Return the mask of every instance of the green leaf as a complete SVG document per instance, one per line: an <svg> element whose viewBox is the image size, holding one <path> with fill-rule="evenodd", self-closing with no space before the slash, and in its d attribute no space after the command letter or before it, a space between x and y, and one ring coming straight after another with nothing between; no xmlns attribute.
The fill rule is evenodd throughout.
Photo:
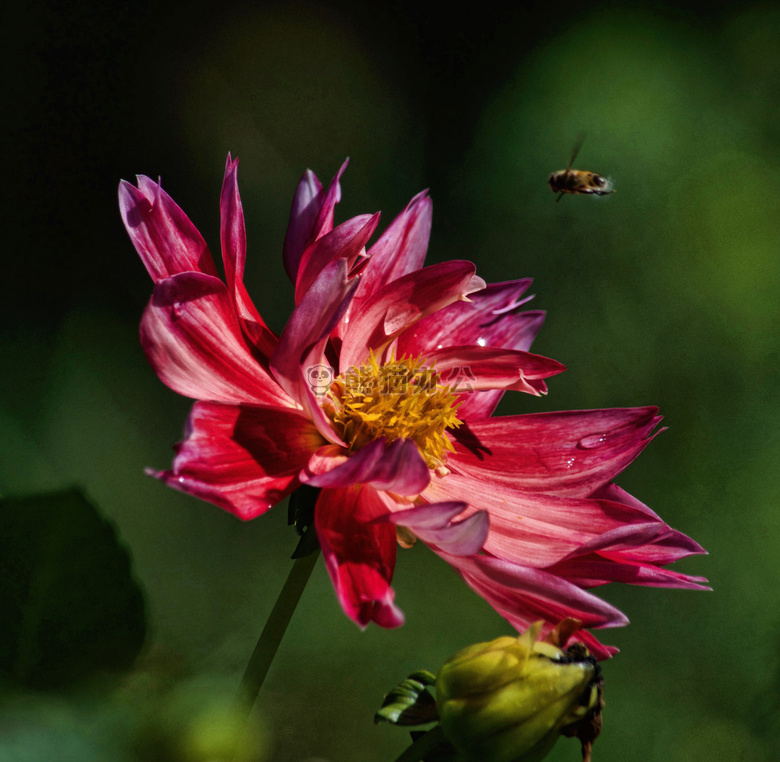
<svg viewBox="0 0 780 762"><path fill-rule="evenodd" d="M37 689L63 687L101 671L129 669L142 647L146 632L146 621L143 595L132 575L129 553L119 542L114 528L77 488L55 493L0 499L0 557L2 564L0 589L0 677L18 685Z"/></svg>

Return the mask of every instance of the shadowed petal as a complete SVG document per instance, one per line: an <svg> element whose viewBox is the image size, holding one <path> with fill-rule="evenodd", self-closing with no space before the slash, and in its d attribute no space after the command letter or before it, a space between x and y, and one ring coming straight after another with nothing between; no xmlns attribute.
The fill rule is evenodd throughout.
<svg viewBox="0 0 780 762"><path fill-rule="evenodd" d="M270 358L277 341L260 316L247 293L243 281L246 253L246 236L243 209L238 189L237 178L238 159L233 160L228 153L220 201L220 228L222 252L227 285L235 306L236 314L245 332L265 358Z"/></svg>
<svg viewBox="0 0 780 762"><path fill-rule="evenodd" d="M321 237L305 250L300 262L296 284L296 305L300 302L313 283L325 267L336 258L346 259L348 273L351 269L378 224L380 214L371 215L361 215L343 223Z"/></svg>
<svg viewBox="0 0 780 762"><path fill-rule="evenodd" d="M403 614L394 603L394 593L390 585L395 563L396 539L394 527L388 524L373 524L359 521L361 493L373 488L355 486L344 489L326 489L321 492L315 510L315 525L324 559L338 599L345 613L363 629L372 621L382 627L391 628L400 626L404 622Z"/></svg>
<svg viewBox="0 0 780 762"><path fill-rule="evenodd" d="M314 454L300 476L301 482L317 487L344 487L359 483L371 483L375 488L404 496L419 494L430 482L430 472L416 445L412 440L397 439L388 446L383 439L378 439L347 457L333 447L326 447L320 452Z"/></svg>
<svg viewBox="0 0 780 762"><path fill-rule="evenodd" d="M138 188L125 181L121 181L119 187L119 203L121 216L131 240L153 280L157 281L179 273L192 271L217 276L216 268L205 241L189 219L158 183L142 175L137 178Z"/></svg>
<svg viewBox="0 0 780 762"><path fill-rule="evenodd" d="M296 474L323 441L313 424L298 412L279 408L245 407L199 402L194 405L188 421L185 440L177 446L177 453L170 471L149 472L172 487L213 503L245 520L260 515L277 503L299 485Z"/></svg>
<svg viewBox="0 0 780 762"><path fill-rule="evenodd" d="M323 235L332 230L335 204L341 200L340 178L348 163L348 158L343 164L332 182L327 192L324 192L320 183L315 174L309 170L305 172L298 185L293 200L288 228L284 244L284 266L292 282L296 283L300 261L306 248Z"/></svg>
<svg viewBox="0 0 780 762"><path fill-rule="evenodd" d="M293 402L252 355L244 341L225 285L219 279L200 273L188 272L176 275L158 282L143 317L140 331L142 344L148 360L162 381L178 393L197 399L224 403L293 406Z"/></svg>
<svg viewBox="0 0 780 762"><path fill-rule="evenodd" d="M308 388L302 363L306 357L313 364L323 364L323 358L313 356L312 351L317 344L324 346L331 331L343 313L357 286L357 279L349 280L347 263L342 259L336 259L325 268L293 312L280 338L271 360L271 370L281 386L298 402L304 396L301 387Z"/></svg>

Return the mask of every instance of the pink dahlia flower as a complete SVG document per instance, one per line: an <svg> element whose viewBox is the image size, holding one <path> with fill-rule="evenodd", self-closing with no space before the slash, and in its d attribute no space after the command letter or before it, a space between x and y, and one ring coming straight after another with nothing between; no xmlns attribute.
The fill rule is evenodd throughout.
<svg viewBox="0 0 780 762"><path fill-rule="evenodd" d="M136 186L122 181L119 191L121 213L129 234L156 286L141 323L141 342L150 363L165 385L196 400L170 470L153 474L172 487L211 502L245 520L259 516L303 484L319 489L313 523L336 594L346 614L361 626L396 627L404 621L391 587L397 545L421 540L459 571L465 582L519 630L542 618L548 631L567 616L582 622L576 636L600 657L614 652L584 629L624 625L626 616L585 589L615 581L654 586L700 588L704 580L661 568L702 548L610 481L643 450L659 420L655 408L617 409L490 417L505 390L545 394L545 378L563 371L561 364L528 351L545 315L521 309L530 279L485 285L470 262L451 261L424 267L433 207L425 192L418 194L368 249L380 214L357 216L334 227L334 208L340 197L340 171L326 191L312 172L305 172L295 192L283 259L295 289L295 309L278 338L265 324L242 283L246 251L244 217L237 184L237 161L228 156L220 202L224 282L199 231L157 183L141 175Z"/></svg>

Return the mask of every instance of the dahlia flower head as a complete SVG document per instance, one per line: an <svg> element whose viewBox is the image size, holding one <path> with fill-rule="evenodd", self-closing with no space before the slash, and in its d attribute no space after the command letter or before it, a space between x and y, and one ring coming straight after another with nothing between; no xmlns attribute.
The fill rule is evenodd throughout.
<svg viewBox="0 0 780 762"><path fill-rule="evenodd" d="M269 329L250 298L243 281L246 252L245 221L237 183L238 160L228 155L220 199L223 281L203 237L160 184L144 176L119 185L119 203L125 227L155 286L140 326L141 343L152 368L170 389L196 400L170 470L149 472L170 486L210 502L245 520L256 518L304 484L319 489L313 523L342 610L360 626L396 627L404 623L391 584L398 544L407 547L419 540L456 569L466 583L519 631L542 619L545 633L568 616L582 623L575 636L600 659L615 653L588 630L627 624L625 615L587 590L611 582L679 588L702 588L703 580L662 567L703 549L611 481L647 445L660 419L653 407L492 416L504 391L546 394L545 379L565 369L559 362L528 352L545 313L522 310L530 278L486 285L468 261L449 261L424 267L433 207L426 191L416 195L370 247L380 214L360 215L333 226L345 162L327 189L307 170L296 187L283 252L285 268L294 286L295 308L279 337Z"/></svg>

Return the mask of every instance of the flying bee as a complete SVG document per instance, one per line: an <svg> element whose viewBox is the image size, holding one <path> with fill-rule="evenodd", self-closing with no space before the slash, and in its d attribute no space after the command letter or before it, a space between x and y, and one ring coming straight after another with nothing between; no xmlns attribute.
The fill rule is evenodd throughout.
<svg viewBox="0 0 780 762"><path fill-rule="evenodd" d="M565 170L552 173L548 179L548 183L553 191L559 194L556 201L560 201L565 193L574 194L592 194L600 196L615 192L612 187L611 181L601 175L594 172L572 169L572 165L578 154L583 142L584 138L580 138L575 145L571 158Z"/></svg>

